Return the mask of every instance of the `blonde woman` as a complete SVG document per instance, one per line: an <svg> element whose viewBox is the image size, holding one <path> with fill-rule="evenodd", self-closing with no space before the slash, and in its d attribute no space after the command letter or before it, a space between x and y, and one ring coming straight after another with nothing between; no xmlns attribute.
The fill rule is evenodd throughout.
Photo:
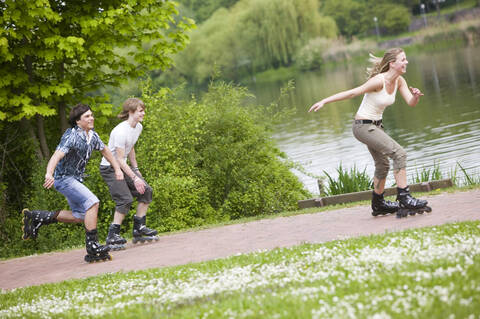
<svg viewBox="0 0 480 319"><path fill-rule="evenodd" d="M408 61L402 48L393 48L386 51L382 59L371 55L372 67L368 69L368 80L362 85L352 89L341 92L325 98L310 107L309 112L316 112L326 104L334 102L353 98L360 95L364 95L362 102L354 118L352 130L355 138L366 145L375 162L374 187L372 198L372 212L374 216L397 212L397 217L405 217L409 214L421 213L425 211L430 212L431 208L427 206L427 201L411 197L407 183L406 170L406 163L407 155L405 151L400 145L384 132L384 128L382 124L382 115L386 107L394 103L397 90L410 107L416 106L423 93L417 88L409 87L402 75L406 72ZM384 191L386 179L390 166L390 159L392 159L394 176L397 184L397 202L388 201L384 199Z"/></svg>

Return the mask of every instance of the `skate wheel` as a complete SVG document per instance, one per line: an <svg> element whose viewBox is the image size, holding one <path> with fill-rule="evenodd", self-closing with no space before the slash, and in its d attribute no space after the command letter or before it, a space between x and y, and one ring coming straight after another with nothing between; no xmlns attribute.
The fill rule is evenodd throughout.
<svg viewBox="0 0 480 319"><path fill-rule="evenodd" d="M428 206L426 206L425 209L426 212L428 213L432 212L432 208Z"/></svg>
<svg viewBox="0 0 480 319"><path fill-rule="evenodd" d="M371 214L375 217L379 215L379 213L374 211L373 210Z"/></svg>

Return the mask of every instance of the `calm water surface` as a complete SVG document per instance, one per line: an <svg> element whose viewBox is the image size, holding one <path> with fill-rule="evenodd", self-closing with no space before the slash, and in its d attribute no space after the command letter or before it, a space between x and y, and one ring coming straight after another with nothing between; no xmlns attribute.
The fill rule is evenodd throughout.
<svg viewBox="0 0 480 319"><path fill-rule="evenodd" d="M471 174L480 174L480 47L443 51L435 53L407 55L409 62L407 72L404 76L410 86L418 87L425 94L416 107L409 107L398 93L395 103L387 108L383 117L386 132L406 149L408 156L407 172L411 183L414 175L423 168L431 168L435 164L439 166L444 178L449 177L458 162ZM352 134L350 125L362 98L328 104L317 113L307 113L308 108L317 101L331 94L360 85L365 81L366 61L364 65L346 65L333 71L304 73L295 78L296 88L292 101L296 106L297 110L296 114L277 127L274 136L281 150L285 152L290 159L302 165L307 173L295 172L308 190L315 194L319 192L315 176L324 176L324 171L332 176L337 177L336 170L341 162L346 169L355 165L372 176L374 171L373 161L365 145L357 141ZM284 86L286 82L259 84L251 88L257 97L259 103L268 104L277 98L280 87ZM386 186L391 186L394 181L390 172ZM459 172L458 177L464 176Z"/></svg>

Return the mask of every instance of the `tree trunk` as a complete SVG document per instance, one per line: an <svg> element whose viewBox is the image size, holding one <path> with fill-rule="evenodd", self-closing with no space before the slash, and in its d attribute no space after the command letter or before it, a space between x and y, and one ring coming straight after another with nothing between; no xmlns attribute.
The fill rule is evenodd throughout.
<svg viewBox="0 0 480 319"><path fill-rule="evenodd" d="M60 118L61 128L61 134L63 134L68 127L69 126L67 120L66 108L66 104L65 100L62 99L58 104L58 113ZM60 62L59 67L59 73L58 77L61 82L63 82L64 78L65 70L65 66L63 62Z"/></svg>
<svg viewBox="0 0 480 319"><path fill-rule="evenodd" d="M22 128L27 131L30 136L32 139L35 147L34 148L35 153L37 158L41 161L45 160L45 158L39 145L40 145L39 141L36 135L35 134L33 129L30 123L30 121L25 118L22 118L21 123Z"/></svg>
<svg viewBox="0 0 480 319"><path fill-rule="evenodd" d="M63 134L69 126L67 119L66 108L66 104L63 100L59 102L58 107L58 113L60 118L61 128L61 134Z"/></svg>
<svg viewBox="0 0 480 319"><path fill-rule="evenodd" d="M42 116L38 114L36 115L37 123L38 136L40 144L40 148L45 159L51 158L50 157L50 153L46 139L44 128L44 121L43 116Z"/></svg>
<svg viewBox="0 0 480 319"><path fill-rule="evenodd" d="M440 7L439 0L434 0L435 5L436 7L437 13L437 17L440 17Z"/></svg>

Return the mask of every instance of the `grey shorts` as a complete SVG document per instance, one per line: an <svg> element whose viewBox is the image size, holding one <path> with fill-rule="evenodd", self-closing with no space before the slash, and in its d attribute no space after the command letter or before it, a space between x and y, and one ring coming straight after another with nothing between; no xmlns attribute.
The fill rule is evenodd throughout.
<svg viewBox="0 0 480 319"><path fill-rule="evenodd" d="M148 204L152 201L153 190L137 172L133 172L145 183L145 192L141 195L135 188L133 180L124 173L124 180L117 180L115 177L115 172L112 166L100 166L100 174L108 186L112 199L116 204L116 211L123 214L127 214L129 211L133 202L134 196L140 202Z"/></svg>
<svg viewBox="0 0 480 319"><path fill-rule="evenodd" d="M369 151L374 159L375 165L375 177L379 179L385 179L388 173L390 165L390 159L393 159L393 167L395 171L397 171L406 167L406 163L407 155L404 149L394 140L384 132L383 125L377 126L373 124L356 124L354 120L352 128L353 134L357 140L367 145Z"/></svg>

